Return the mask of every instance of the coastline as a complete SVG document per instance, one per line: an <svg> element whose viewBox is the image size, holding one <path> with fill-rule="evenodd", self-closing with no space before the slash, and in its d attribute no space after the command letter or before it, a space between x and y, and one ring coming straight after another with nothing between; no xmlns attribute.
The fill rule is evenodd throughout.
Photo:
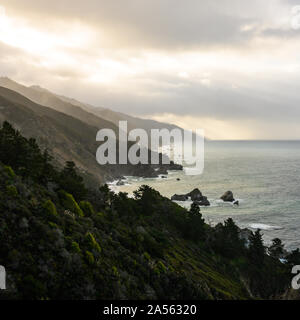
<svg viewBox="0 0 300 320"><path fill-rule="evenodd" d="M232 187L232 183L228 182L222 184L223 187L218 188L220 184L219 180L214 180L210 185L203 182L203 177L193 178L186 176L183 171L169 171L166 179L159 176L155 178L147 178L132 176L126 176L123 181L125 185L117 186L118 179L108 183L109 188L114 192L127 192L129 197L133 197L133 191L137 190L143 184L149 185L166 197L171 199L172 195L176 193L180 194L189 192L195 188L199 188L208 198L211 206L200 206L201 212L207 223L212 225L216 225L231 217L241 229L248 229L255 231L258 229L262 230L265 243L269 245L273 239L279 237L286 245L289 250L297 249L300 245L300 239L294 236L288 221L276 216L276 208L272 202L264 201L265 207L261 208L255 199L256 195L249 192L245 195L237 188L232 188L236 199L240 202L238 207L229 202L225 202L219 198L226 190ZM185 209L189 209L193 201L189 200L185 201L173 201ZM180 181L176 181L179 177Z"/></svg>

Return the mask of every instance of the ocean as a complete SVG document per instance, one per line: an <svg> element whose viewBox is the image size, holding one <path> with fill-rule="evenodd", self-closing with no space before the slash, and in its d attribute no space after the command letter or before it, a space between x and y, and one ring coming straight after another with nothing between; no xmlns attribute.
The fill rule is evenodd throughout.
<svg viewBox="0 0 300 320"><path fill-rule="evenodd" d="M162 195L170 198L174 194L185 194L198 187L203 195L207 196L211 203L211 207L201 207L201 211L207 223L214 225L225 220L231 216L239 227L255 230L261 228L266 246L270 244L273 238L280 238L289 250L300 247L300 141L205 141L205 160L203 174L194 176L186 175L180 171L169 172L168 178L145 179L133 177L128 177L125 185L120 187L112 186L113 190L131 193L141 185L146 184L158 190ZM226 190L231 190L241 205L235 207L230 203L225 203L219 198ZM191 201L177 203L189 208Z"/></svg>

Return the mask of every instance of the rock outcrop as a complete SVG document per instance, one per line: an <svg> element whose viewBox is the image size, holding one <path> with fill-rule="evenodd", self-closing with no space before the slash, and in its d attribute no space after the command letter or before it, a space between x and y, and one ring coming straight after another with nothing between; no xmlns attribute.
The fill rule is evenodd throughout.
<svg viewBox="0 0 300 320"><path fill-rule="evenodd" d="M202 196L202 200L193 201L196 203L200 206L210 206L210 203L206 196Z"/></svg>
<svg viewBox="0 0 300 320"><path fill-rule="evenodd" d="M124 181L120 180L115 184L118 186L123 186L125 184Z"/></svg>
<svg viewBox="0 0 300 320"><path fill-rule="evenodd" d="M219 198L226 202L234 202L235 200L233 196L233 195L232 191L228 191L226 192Z"/></svg>
<svg viewBox="0 0 300 320"><path fill-rule="evenodd" d="M200 206L209 206L210 204L210 203L207 198L208 197L203 196L201 192L198 188L195 188L195 189L188 193L183 195L180 195L176 194L171 197L171 200L174 201L185 201L190 200L196 203Z"/></svg>
<svg viewBox="0 0 300 320"><path fill-rule="evenodd" d="M185 195L178 195L176 194L172 196L171 199L173 201L184 201L188 200L188 197Z"/></svg>
<svg viewBox="0 0 300 320"><path fill-rule="evenodd" d="M195 189L189 193L187 194L186 195L186 196L191 198L192 201L201 201L203 197L202 193L201 192L197 187L196 189Z"/></svg>

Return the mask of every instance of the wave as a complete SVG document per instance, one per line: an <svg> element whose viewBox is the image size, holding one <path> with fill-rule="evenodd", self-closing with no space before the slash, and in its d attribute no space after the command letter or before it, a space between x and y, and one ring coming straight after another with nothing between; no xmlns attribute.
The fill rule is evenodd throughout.
<svg viewBox="0 0 300 320"><path fill-rule="evenodd" d="M214 199L216 200L211 200L218 206L234 206L234 202L228 202L224 201L221 199ZM239 204L241 204L245 202L245 200L243 199L237 198L234 200L239 202Z"/></svg>
<svg viewBox="0 0 300 320"><path fill-rule="evenodd" d="M253 229L270 230L279 230L284 228L279 226L270 225L259 223L251 223L253 224L249 224L249 227Z"/></svg>

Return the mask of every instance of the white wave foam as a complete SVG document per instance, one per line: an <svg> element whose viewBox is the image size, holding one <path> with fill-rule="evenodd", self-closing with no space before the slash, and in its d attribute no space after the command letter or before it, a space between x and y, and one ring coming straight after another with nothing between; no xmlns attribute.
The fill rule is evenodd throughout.
<svg viewBox="0 0 300 320"><path fill-rule="evenodd" d="M279 226L275 226L259 223L252 223L254 224L249 224L249 227L253 229L270 230L279 230L284 228Z"/></svg>

